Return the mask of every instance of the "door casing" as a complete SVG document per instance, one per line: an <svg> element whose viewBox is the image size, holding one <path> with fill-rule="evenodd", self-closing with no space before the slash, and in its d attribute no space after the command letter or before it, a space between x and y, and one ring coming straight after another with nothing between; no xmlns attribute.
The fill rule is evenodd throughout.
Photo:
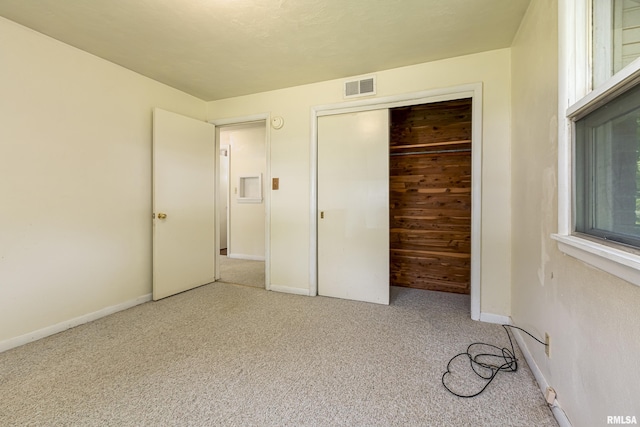
<svg viewBox="0 0 640 427"><path fill-rule="evenodd" d="M472 320L480 320L481 310L481 252L482 160L482 82L470 84L385 97L316 106L311 109L311 152L310 189L310 261L309 295L317 295L318 289L318 253L317 249L318 239L317 233L318 227L318 180L317 176L318 168L318 131L317 120L320 116L398 107L446 101L464 98L472 98L472 208L471 231L471 288L470 292L471 302L470 312Z"/></svg>

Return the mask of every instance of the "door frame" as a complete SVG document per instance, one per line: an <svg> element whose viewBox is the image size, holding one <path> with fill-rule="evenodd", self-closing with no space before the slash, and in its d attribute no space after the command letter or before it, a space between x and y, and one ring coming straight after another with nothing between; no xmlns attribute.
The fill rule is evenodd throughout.
<svg viewBox="0 0 640 427"><path fill-rule="evenodd" d="M228 146L227 151L227 169L226 174L227 182L225 206L226 206L224 217L226 226L225 225L226 248L229 254L229 224L229 212L230 194L230 190L231 184L229 180L230 174L230 146ZM217 191L221 191L220 190L221 165L219 163L217 176L219 180L216 189ZM221 216L223 216L218 208L217 214L219 215L217 220L218 226L218 231L223 228L220 225ZM218 127L216 125L216 130L214 136L214 141L218 139L220 135ZM217 152L221 153L221 145ZM218 193L218 202L221 195L222 194ZM218 248L218 252L222 249L222 245ZM220 233L218 239L220 242ZM221 162L220 158L218 162Z"/></svg>
<svg viewBox="0 0 640 427"><path fill-rule="evenodd" d="M474 83L392 96L315 106L311 108L310 175L310 279L309 295L318 295L318 222L317 218L318 204L318 130L317 119L321 116L340 114L379 109L386 109L466 98L472 98L472 183L471 236L470 311L472 320L480 320L481 314L481 271L482 247L481 243L482 187L482 107L483 86L482 82Z"/></svg>
<svg viewBox="0 0 640 427"><path fill-rule="evenodd" d="M271 183L270 134L270 129L271 117L270 113L259 113L259 114L244 116L221 119L207 120L216 127L215 138L215 153L220 153L220 138L219 133L220 127L256 122L264 122L265 130L265 178L263 182L264 187ZM271 194L270 187L264 188L263 197L265 205L265 220L264 224L265 238L265 290L271 290L270 271L270 226ZM216 239L215 276L215 281L220 279L219 259L220 255L220 244L219 239ZM215 158L216 163L215 167L218 172L216 175L216 190L219 185L219 154ZM216 211L215 225L217 235L219 235L220 223L219 213Z"/></svg>

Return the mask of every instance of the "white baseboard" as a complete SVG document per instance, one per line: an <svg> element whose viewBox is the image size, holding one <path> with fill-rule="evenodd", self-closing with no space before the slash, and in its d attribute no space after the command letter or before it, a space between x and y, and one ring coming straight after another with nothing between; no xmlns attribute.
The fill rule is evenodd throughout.
<svg viewBox="0 0 640 427"><path fill-rule="evenodd" d="M43 328L29 333L0 342L0 353L8 350L55 334L85 323L90 322L109 315L135 306L152 300L152 294L147 294L140 297L84 315Z"/></svg>
<svg viewBox="0 0 640 427"><path fill-rule="evenodd" d="M265 261L265 257L263 256L248 255L242 254L230 254L226 256L229 258L235 259L250 260L261 261Z"/></svg>
<svg viewBox="0 0 640 427"><path fill-rule="evenodd" d="M481 314L480 312L480 321L483 322L495 324L511 324L511 318L508 316L494 314L490 313L486 313L482 312Z"/></svg>
<svg viewBox="0 0 640 427"><path fill-rule="evenodd" d="M309 296L310 294L308 289L301 288L297 288L272 284L269 289L269 290L279 292L294 294L298 295Z"/></svg>
<svg viewBox="0 0 640 427"><path fill-rule="evenodd" d="M524 356L526 361L536 380L544 397L549 384L545 377L533 358L524 340L520 331L516 329L510 328L515 338L518 345ZM555 399L551 409L554 416L560 427L572 427L572 426L567 416L561 407L557 399Z"/></svg>

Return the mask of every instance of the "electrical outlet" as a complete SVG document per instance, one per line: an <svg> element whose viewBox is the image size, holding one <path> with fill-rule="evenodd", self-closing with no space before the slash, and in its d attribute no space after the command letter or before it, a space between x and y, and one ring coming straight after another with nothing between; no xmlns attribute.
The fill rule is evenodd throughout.
<svg viewBox="0 0 640 427"><path fill-rule="evenodd" d="M549 357L550 359L550 337L548 333L545 333L545 352L548 358Z"/></svg>

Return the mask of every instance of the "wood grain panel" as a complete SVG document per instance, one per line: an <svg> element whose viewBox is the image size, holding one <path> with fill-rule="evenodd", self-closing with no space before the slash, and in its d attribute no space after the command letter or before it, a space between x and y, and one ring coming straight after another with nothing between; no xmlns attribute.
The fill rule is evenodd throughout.
<svg viewBox="0 0 640 427"><path fill-rule="evenodd" d="M470 290L471 233L471 99L467 99L391 109L390 142L390 278L391 285L468 294Z"/></svg>

